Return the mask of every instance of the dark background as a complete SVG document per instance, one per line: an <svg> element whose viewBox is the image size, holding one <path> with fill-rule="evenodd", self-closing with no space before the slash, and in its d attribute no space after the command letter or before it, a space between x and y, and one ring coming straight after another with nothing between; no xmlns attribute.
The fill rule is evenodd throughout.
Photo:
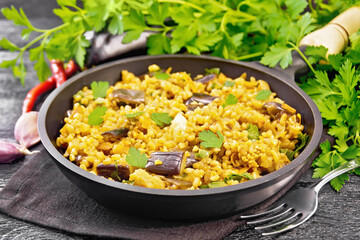
<svg viewBox="0 0 360 240"><path fill-rule="evenodd" d="M262 239L360 239L360 218L359 214L360 198L360 177L355 176L351 176L350 181L346 183L343 189L338 193L331 189L329 183L324 187L320 193L319 208L314 216L303 225L289 232L273 237L262 237ZM33 63L30 62L25 54L25 63L28 70L25 86L21 86L20 82L14 79L10 69L0 69L0 139L13 139L13 130L17 119L21 113L22 102L28 90L29 90L39 82L32 68ZM93 239L89 237L85 237L46 228L18 220L0 213L0 239ZM52 14L52 9L57 7L56 0L0 0L0 8L14 6L17 8L22 7L25 12L29 17L34 26L41 28L47 28L58 25L61 21ZM0 13L0 38L5 37L19 46L23 46L26 42L20 38L20 33L21 27L17 27L7 20ZM4 187L11 177L23 164L26 158L18 160L11 164L0 164L0 190ZM243 225L236 231L224 239L258 239L260 236L257 232ZM316 181L311 177L313 170L311 169L302 177L295 187L302 186L306 186ZM7 51L0 48L0 61L13 59L17 54Z"/></svg>

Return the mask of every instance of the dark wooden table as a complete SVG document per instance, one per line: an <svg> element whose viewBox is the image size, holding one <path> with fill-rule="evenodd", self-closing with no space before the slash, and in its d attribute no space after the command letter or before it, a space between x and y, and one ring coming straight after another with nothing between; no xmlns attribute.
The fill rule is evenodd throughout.
<svg viewBox="0 0 360 240"><path fill-rule="evenodd" d="M272 237L263 237L260 239L360 239L360 177L356 176L351 176L350 181L346 183L345 187L338 193L331 189L329 184L324 187L320 193L319 207L315 215L303 225L289 232ZM12 135L16 119L20 116L22 103L27 91L37 84L38 80L32 68L33 63L26 60L26 66L29 70L25 86L21 86L20 82L14 79L9 69L0 69L0 139ZM0 213L0 239L93 239L89 237L80 236L52 229L46 228L18 220ZM59 19L53 15L51 9L55 8L57 5L55 0L0 0L0 8L13 5L17 8L22 7L34 25L40 28L52 27L60 23ZM25 43L20 37L20 28L15 26L9 21L0 16L0 37L6 37L11 41L23 47ZM17 161L11 164L0 164L0 190L4 187L15 172L22 166L24 161ZM256 231L246 226L242 226L224 239L228 240L233 239L257 239L261 237ZM311 178L313 170L309 170L295 186L306 186L316 181ZM0 49L0 61L12 59L17 55L14 53Z"/></svg>

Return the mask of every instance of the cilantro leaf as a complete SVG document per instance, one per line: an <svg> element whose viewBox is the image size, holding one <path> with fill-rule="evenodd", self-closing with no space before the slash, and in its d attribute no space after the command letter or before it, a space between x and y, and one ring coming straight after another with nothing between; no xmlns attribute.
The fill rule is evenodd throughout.
<svg viewBox="0 0 360 240"><path fill-rule="evenodd" d="M210 69L206 68L205 69L205 73L206 75L210 74L214 74L219 75L220 73L220 68L208 68Z"/></svg>
<svg viewBox="0 0 360 240"><path fill-rule="evenodd" d="M248 139L253 140L258 140L260 135L259 130L257 126L252 124L249 124L247 128L248 134Z"/></svg>
<svg viewBox="0 0 360 240"><path fill-rule="evenodd" d="M101 81L97 82L95 81L91 83L91 88L93 92L93 95L94 99L101 98L105 98L106 96L107 89L109 88L109 82L105 81Z"/></svg>
<svg viewBox="0 0 360 240"><path fill-rule="evenodd" d="M240 181L244 178L249 179L247 180L252 180L253 178L251 174L247 172L245 172L241 174L235 174L233 173L229 175L225 178L225 183L227 183L227 181L232 180L236 180Z"/></svg>
<svg viewBox="0 0 360 240"><path fill-rule="evenodd" d="M326 55L328 50L326 47L322 46L307 46L305 52L305 53L308 57L308 59L312 64L316 63L320 60L326 60Z"/></svg>
<svg viewBox="0 0 360 240"><path fill-rule="evenodd" d="M216 134L210 130L205 130L199 133L199 139L202 141L200 145L206 148L220 148L222 145L224 141L224 136L220 133L222 132L217 131Z"/></svg>
<svg viewBox="0 0 360 240"><path fill-rule="evenodd" d="M349 176L348 173L345 173L335 178L330 181L331 186L337 191L339 191L345 183L345 181L348 181L349 180Z"/></svg>
<svg viewBox="0 0 360 240"><path fill-rule="evenodd" d="M306 133L300 133L298 136L298 138L299 142L297 143L296 148L294 151L295 153L298 152L305 147L308 142L310 138L310 136Z"/></svg>
<svg viewBox="0 0 360 240"><path fill-rule="evenodd" d="M126 44L131 42L139 38L142 32L142 30L129 30L131 31L127 31L125 36L124 37L122 41L123 44Z"/></svg>
<svg viewBox="0 0 360 240"><path fill-rule="evenodd" d="M170 125L172 120L174 119L167 113L152 113L150 117L151 117L151 118L158 126L162 127L166 125Z"/></svg>
<svg viewBox="0 0 360 240"><path fill-rule="evenodd" d="M118 34L122 34L124 31L123 19L123 15L120 13L118 14L117 14L112 17L108 27L108 31L112 34L114 35Z"/></svg>
<svg viewBox="0 0 360 240"><path fill-rule="evenodd" d="M104 106L100 106L102 107L97 107L92 111L88 117L88 124L93 125L100 125L103 121L103 117L105 114L107 110L108 109Z"/></svg>
<svg viewBox="0 0 360 240"><path fill-rule="evenodd" d="M291 64L292 64L292 57L291 53L293 49L282 44L276 44L272 46L271 46L269 52L265 53L266 54L262 57L260 62L265 65L267 65L271 67L275 67L280 61L280 64L281 68L285 69L286 68Z"/></svg>
<svg viewBox="0 0 360 240"><path fill-rule="evenodd" d="M21 7L18 12L14 6L11 6L11 8L2 8L1 11L4 16L9 20L11 20L13 21L15 25L21 25L25 26L29 28L33 28L29 20Z"/></svg>
<svg viewBox="0 0 360 240"><path fill-rule="evenodd" d="M125 114L124 116L128 118L134 118L140 115L144 114L144 112L140 112L142 111L130 114Z"/></svg>
<svg viewBox="0 0 360 240"><path fill-rule="evenodd" d="M270 96L272 92L270 90L266 89L267 90L263 90L259 91L255 97L256 100L265 100Z"/></svg>
<svg viewBox="0 0 360 240"><path fill-rule="evenodd" d="M167 73L159 72L155 72L154 74L154 78L155 77L158 79L162 80L166 80L170 78L170 75Z"/></svg>
<svg viewBox="0 0 360 240"><path fill-rule="evenodd" d="M307 6L307 1L305 0L285 0L285 4L287 8L287 10L289 14L292 19L297 19L302 12L304 11Z"/></svg>
<svg viewBox="0 0 360 240"><path fill-rule="evenodd" d="M329 62L334 69L338 71L339 71L340 68L344 61L344 59L342 55L343 54L332 54L328 56L328 58Z"/></svg>
<svg viewBox="0 0 360 240"><path fill-rule="evenodd" d="M223 181L214 181L208 184L208 188L214 188L227 186L227 184Z"/></svg>
<svg viewBox="0 0 360 240"><path fill-rule="evenodd" d="M137 149L133 147L130 147L128 154L126 157L126 160L128 164L134 167L143 168L145 168L146 164L148 160L147 155L146 157L145 153L141 153L140 150Z"/></svg>
<svg viewBox="0 0 360 240"><path fill-rule="evenodd" d="M76 61L82 69L84 66L84 64L86 52L86 47L87 49L90 45L90 41L85 38L85 36L78 36L72 40L70 47L70 51L72 52L75 57Z"/></svg>
<svg viewBox="0 0 360 240"><path fill-rule="evenodd" d="M238 101L238 99L233 94L229 94L225 100L225 106L230 105L235 105Z"/></svg>
<svg viewBox="0 0 360 240"><path fill-rule="evenodd" d="M200 149L198 153L195 153L195 157L198 158L204 158L208 156L209 156L209 152L205 150Z"/></svg>
<svg viewBox="0 0 360 240"><path fill-rule="evenodd" d="M235 81L226 81L224 85L226 87L233 87L235 85Z"/></svg>
<svg viewBox="0 0 360 240"><path fill-rule="evenodd" d="M11 42L7 39L3 37L0 41L0 46L1 48L9 50L13 52L14 51L18 51L21 49L15 45L15 44Z"/></svg>
<svg viewBox="0 0 360 240"><path fill-rule="evenodd" d="M148 48L147 53L151 55L155 55L166 54L171 53L170 40L166 35L162 34L158 33L160 34L154 34L149 36L147 40L147 46Z"/></svg>
<svg viewBox="0 0 360 240"><path fill-rule="evenodd" d="M158 2L154 2L149 9L149 14L147 17L147 22L151 25L164 25L164 22L167 17L170 17L169 6L170 5L166 3L164 4L159 4Z"/></svg>

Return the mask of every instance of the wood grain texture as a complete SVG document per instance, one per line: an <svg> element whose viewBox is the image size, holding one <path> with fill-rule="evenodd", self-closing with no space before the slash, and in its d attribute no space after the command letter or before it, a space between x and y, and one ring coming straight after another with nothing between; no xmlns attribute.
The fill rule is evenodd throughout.
<svg viewBox="0 0 360 240"><path fill-rule="evenodd" d="M285 240L296 239L360 239L360 219L359 215L360 197L360 177L356 176L351 176L350 181L346 183L344 188L338 193L331 189L329 185L325 186L320 193L319 208L315 215L305 223L299 227L289 232L272 237L262 237L263 240L274 239L281 239ZM20 116L22 102L28 90L38 83L36 75L32 69L32 63L26 60L26 65L29 70L25 86L21 87L18 81L13 79L11 71L7 69L0 69L0 140L4 136L11 136L16 122L8 120L10 119L16 119ZM18 220L0 213L0 240L17 239L21 240L36 239L68 239L72 240L85 239L95 239L91 237L80 236L43 227ZM18 7L23 7L25 12L30 15L32 21L36 26L43 27L49 27L54 26L59 23L59 20L51 15L51 10L56 4L56 0L0 0L0 7L7 7L11 5ZM14 26L8 21L0 17L0 37L5 36L17 44L22 45L26 42L20 39L19 28ZM0 190L4 187L14 173L23 165L24 159L20 159L11 164L4 164L0 165ZM225 238L226 240L245 239L259 239L260 236L258 232L246 226L242 226L234 232ZM295 187L302 186L308 186L317 180L311 178L312 170L309 170L299 181ZM0 61L14 58L16 54L0 49Z"/></svg>

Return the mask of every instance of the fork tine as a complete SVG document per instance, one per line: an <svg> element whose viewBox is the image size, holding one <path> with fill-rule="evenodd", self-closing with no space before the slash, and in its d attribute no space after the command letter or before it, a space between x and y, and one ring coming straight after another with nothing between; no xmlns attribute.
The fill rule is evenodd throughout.
<svg viewBox="0 0 360 240"><path fill-rule="evenodd" d="M261 234L264 236L272 235L284 232L292 229L300 225L309 219L315 212L316 211L314 211L309 214L302 214L300 218L286 226L277 230L270 232L265 232Z"/></svg>
<svg viewBox="0 0 360 240"><path fill-rule="evenodd" d="M288 225L284 227L274 231L270 232L266 232L262 233L263 236L267 236L276 234L284 232L292 229L300 225L306 221L310 218L310 216L304 217L306 216L301 216L300 218Z"/></svg>
<svg viewBox="0 0 360 240"><path fill-rule="evenodd" d="M243 215L239 217L242 219L247 219L251 218L260 217L277 211L284 207L287 204L283 203L279 205L274 205L273 208L270 209L266 211L255 214L249 215Z"/></svg>
<svg viewBox="0 0 360 240"><path fill-rule="evenodd" d="M292 210L292 208L288 208L278 214L267 217L253 221L248 221L247 223L248 225L252 225L261 223L269 221L280 217L284 215L290 211Z"/></svg>
<svg viewBox="0 0 360 240"><path fill-rule="evenodd" d="M286 218L276 222L266 225L255 227L256 230L260 230L263 229L277 226L282 224L292 219L300 214L299 212L295 212Z"/></svg>

